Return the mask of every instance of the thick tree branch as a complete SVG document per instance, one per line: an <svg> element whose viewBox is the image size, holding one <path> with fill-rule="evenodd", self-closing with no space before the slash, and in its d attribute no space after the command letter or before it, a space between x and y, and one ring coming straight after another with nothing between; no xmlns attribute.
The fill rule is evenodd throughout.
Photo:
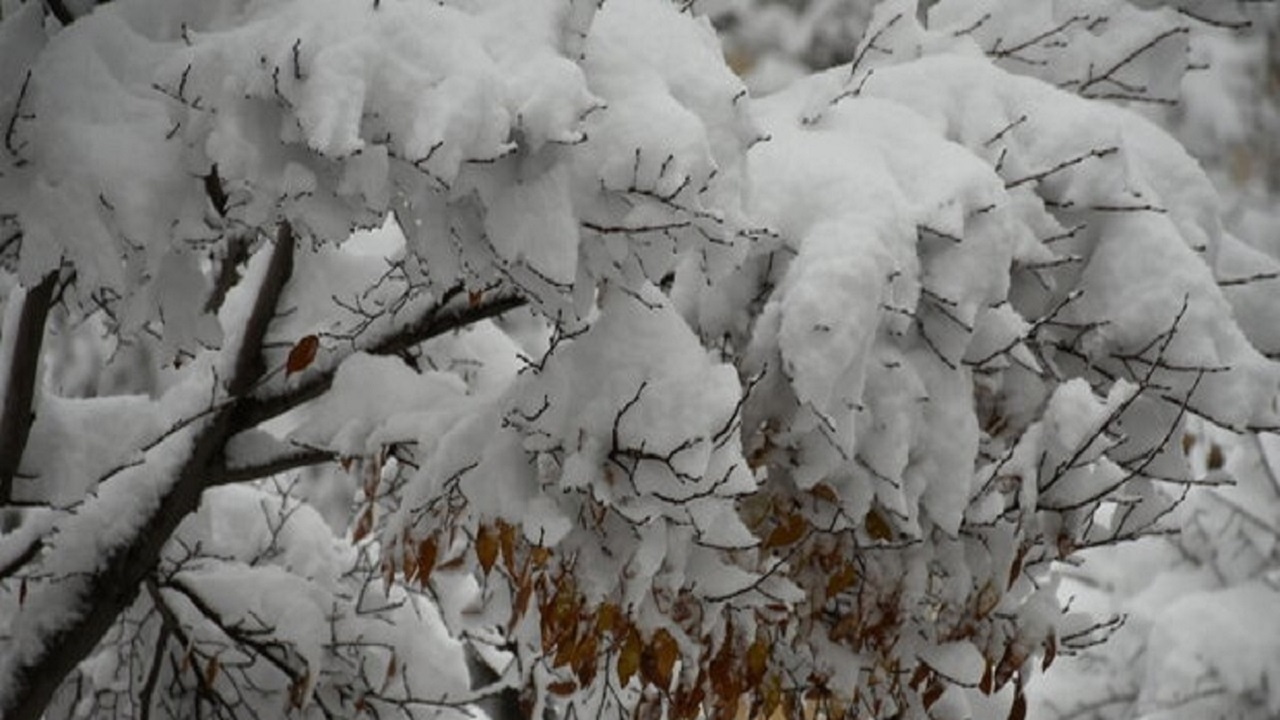
<svg viewBox="0 0 1280 720"><path fill-rule="evenodd" d="M291 452L283 453L267 461L251 465L223 467L214 472L207 483L211 486L253 481L297 469L336 460L335 453L322 449L300 447Z"/></svg>
<svg viewBox="0 0 1280 720"><path fill-rule="evenodd" d="M234 402L213 414L203 426L193 430L190 451L178 466L175 480L144 521L112 549L107 550L88 575L67 585L66 592L77 594L76 612L49 627L29 655L13 658L0 700L0 716L10 720L38 720L65 677L94 649L122 612L131 605L142 584L156 566L161 550L183 519L197 508L211 469L216 468L230 433ZM246 395L263 372L262 347L268 327L293 268L294 238L289 224L283 223L249 318L245 324L226 389L233 398Z"/></svg>
<svg viewBox="0 0 1280 720"><path fill-rule="evenodd" d="M69 25L77 19L70 11L62 0L45 0L45 5L49 10L63 26Z"/></svg>
<svg viewBox="0 0 1280 720"><path fill-rule="evenodd" d="M388 333L372 338L365 345L352 347L349 354L361 351L376 355L394 355L405 351L423 342L489 318L495 317L526 304L526 300L511 292L477 303L471 303L464 299L460 305L453 305L449 294L415 320ZM239 403L232 421L235 431L246 430L324 394L332 385L340 361L333 363L329 369L307 376L298 384L279 394L247 398Z"/></svg>
<svg viewBox="0 0 1280 720"><path fill-rule="evenodd" d="M13 340L13 355L10 361L5 386L3 407L0 411L0 507L7 505L12 498L12 485L25 449L34 417L32 410L35 393L35 382L40 361L44 330L59 272L49 272L34 288L28 291L23 299L18 322Z"/></svg>

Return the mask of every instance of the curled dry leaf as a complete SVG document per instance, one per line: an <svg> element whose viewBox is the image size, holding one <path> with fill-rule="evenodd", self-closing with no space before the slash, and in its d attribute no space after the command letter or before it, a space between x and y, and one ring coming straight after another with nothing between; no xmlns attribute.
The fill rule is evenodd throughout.
<svg viewBox="0 0 1280 720"><path fill-rule="evenodd" d="M893 537L893 529L887 520L876 509L872 508L868 512L865 518L865 525L868 535L874 539L882 541L890 541Z"/></svg>
<svg viewBox="0 0 1280 720"><path fill-rule="evenodd" d="M763 550L790 545L800 541L808 527L808 522L803 516L797 513L793 513L786 516L769 534L762 546Z"/></svg>
<svg viewBox="0 0 1280 720"><path fill-rule="evenodd" d="M486 575L491 571L499 555L499 536L492 529L486 526L481 526L478 531L475 541L475 550L478 562Z"/></svg>
<svg viewBox="0 0 1280 720"><path fill-rule="evenodd" d="M319 340L316 335L312 334L303 337L296 342L289 352L286 362L286 377L304 370L311 365L317 354L319 347Z"/></svg>

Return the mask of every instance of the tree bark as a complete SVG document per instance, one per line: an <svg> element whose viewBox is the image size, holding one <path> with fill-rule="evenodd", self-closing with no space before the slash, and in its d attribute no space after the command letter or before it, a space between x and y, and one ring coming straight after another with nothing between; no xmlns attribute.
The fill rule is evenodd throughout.
<svg viewBox="0 0 1280 720"><path fill-rule="evenodd" d="M214 415L196 437L192 450L180 467L177 479L146 522L126 541L109 554L85 583L71 586L80 592L81 615L70 618L48 634L37 654L11 669L8 691L0 697L0 716L9 720L39 720L63 679L93 650L115 621L132 603L146 577L157 565L162 548L183 519L197 509L211 468L216 467L232 429L233 402L228 404ZM276 245L242 337L227 388L232 399L246 395L263 371L261 352L266 333L280 297L293 269L294 237L287 222L281 226Z"/></svg>
<svg viewBox="0 0 1280 720"><path fill-rule="evenodd" d="M8 505L12 499L13 481L18 471L34 419L33 406L35 395L35 385L40 361L44 330L59 272L55 271L45 276L36 286L30 289L22 300L22 306L13 341L13 353L5 382L4 402L0 414L0 508Z"/></svg>

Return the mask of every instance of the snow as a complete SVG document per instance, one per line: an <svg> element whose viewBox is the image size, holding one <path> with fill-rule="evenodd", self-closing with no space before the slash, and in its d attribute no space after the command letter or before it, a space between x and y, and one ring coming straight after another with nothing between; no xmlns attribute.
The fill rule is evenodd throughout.
<svg viewBox="0 0 1280 720"><path fill-rule="evenodd" d="M1275 651L1274 639L1280 635L1280 622L1274 612L1280 593L1264 582L1256 581L1217 591L1189 595L1167 606L1158 618L1147 656L1146 685L1164 690L1145 700L1153 706L1173 704L1206 673L1218 678L1230 692L1244 693L1255 687L1275 688L1280 677L1280 662ZM1270 714L1280 712L1280 693L1273 690L1260 700ZM1241 618L1250 618L1247 624L1237 621Z"/></svg>
<svg viewBox="0 0 1280 720"><path fill-rule="evenodd" d="M470 634L512 643L521 681L553 682L558 671L539 662L541 601L513 622L517 573L504 565L480 575L471 546L481 530L508 521L555 559L537 574L543 588L569 569L587 603L612 602L648 633L662 627L682 639L681 675L696 678L702 636L735 643L727 617L806 619L769 626L773 648L804 677L833 663L868 690L874 649L896 663L918 659L964 686L980 682L990 653L1012 646L1032 654L1090 620L1063 615L1049 563L1080 545L1146 528L1174 504L1157 479L1187 475L1182 405L1232 429L1277 424L1271 281L1231 283L1275 264L1224 228L1212 182L1176 141L1131 110L1089 98L1118 88L1172 96L1189 42L1173 9L1141 10L1119 0L937 2L922 25L913 0L882 2L857 48L858 63L804 78L761 100L726 66L710 22L653 0L394 2L153 3L116 0L45 39L33 2L0 25L0 63L34 71L18 133L28 165L4 154L0 215L13 215L25 236L17 270L24 283L66 261L77 271L66 312L109 298L102 327L154 353L166 372L148 397L41 398L19 496L69 507L66 515L35 515L0 545L10 557L32 533L54 527L27 605L5 618L14 632L8 666L41 651L42 637L86 607L80 578L137 535L208 423L281 220L299 237L295 269L269 333L260 397L287 393L332 371L331 389L273 424L233 437L224 457L233 469L312 446L376 470L382 485L358 511L376 520L358 545L278 484L212 489L164 559L230 623L265 623L308 672L307 698L353 712L350 688L367 679L395 698L439 698L468 684L458 638ZM1255 581L1220 590L1189 573L1166 577L1132 604L1155 630L1144 662L1152 677L1232 673L1233 690L1280 685L1265 647L1219 616L1201 634L1172 632L1217 605L1257 612L1275 600ZM448 311L474 307L511 292L531 303L521 316L476 324L392 357L360 353L451 297ZM823 635L827 606L841 612L854 601L899 622L904 644L889 649ZM427 535L440 541L442 568L423 593L377 571ZM232 234L250 242L244 279L214 317L205 311L221 243ZM1255 489L1221 490L1199 515L1174 516L1207 538L1239 520L1225 508L1263 504ZM1246 578L1276 547L1266 532L1241 531L1223 577ZM1007 707L1011 697L947 691L937 705L941 717ZM83 676L101 691L132 670L103 652ZM209 642L222 634L172 587L162 590ZM826 596L831 567L856 558L856 587ZM284 371L289 349L314 336L320 352L307 368ZM779 548L761 540L795 516L805 531ZM1231 474L1267 460L1262 446L1227 465ZM8 293L4 338L11 337L22 291ZM1061 22L1051 41L998 51ZM1136 44L1168 31L1138 62L1124 62ZM16 102L14 74L0 78L0 103ZM820 36L817 9L792 30ZM331 462L311 476L346 483ZM601 687L566 700L568 716ZM1205 132L1238 133L1239 116ZM701 615L675 618L689 598Z"/></svg>
<svg viewBox="0 0 1280 720"><path fill-rule="evenodd" d="M164 432L163 419L146 396L119 396L85 399L62 398L51 394L41 394L35 409L35 419L24 455L23 476L15 480L15 498L34 500L39 499L65 508L79 502L98 485L99 473L107 469L137 462L142 458L136 449Z"/></svg>
<svg viewBox="0 0 1280 720"><path fill-rule="evenodd" d="M569 179L564 168L555 168L506 188L488 203L489 212L485 216L485 231L498 256L508 262L526 261L531 269L555 284L570 285L576 277L579 235L570 195Z"/></svg>
<svg viewBox="0 0 1280 720"><path fill-rule="evenodd" d="M289 438L305 446L327 447L344 456L353 457L372 455L384 444L416 438L418 430L408 437L389 436L379 429L398 423L398 415L414 413L417 424L434 423L429 416L457 417L466 387L457 376L442 372L416 373L399 358L372 356L358 352L344 361L334 378L332 389L311 408L302 424L290 433Z"/></svg>
<svg viewBox="0 0 1280 720"><path fill-rule="evenodd" d="M41 582L34 585L27 600L11 621L14 632L7 645L8 650L0 662L0 678L6 678L0 685L0 698L16 691L10 680L14 668L22 667L52 649L45 646L45 640L80 618L93 600L89 595L93 574L102 570L111 556L132 541L158 507L190 452L193 440L208 422L197 422L171 436L148 453L147 462L127 468L99 487L69 518L58 524L58 533L43 557L41 569L60 582Z"/></svg>
<svg viewBox="0 0 1280 720"><path fill-rule="evenodd" d="M962 685L975 686L979 683L986 668L986 660L975 646L967 642L954 642L932 646L921 652L920 659L938 673Z"/></svg>

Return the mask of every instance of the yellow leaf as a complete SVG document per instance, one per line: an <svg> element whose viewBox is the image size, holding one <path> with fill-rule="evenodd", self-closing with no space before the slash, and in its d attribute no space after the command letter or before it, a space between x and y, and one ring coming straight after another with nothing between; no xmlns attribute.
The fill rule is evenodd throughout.
<svg viewBox="0 0 1280 720"><path fill-rule="evenodd" d="M617 662L617 671L620 685L625 687L636 673L639 668L642 650L642 642L637 630L631 628L622 644Z"/></svg>
<svg viewBox="0 0 1280 720"><path fill-rule="evenodd" d="M865 520L865 526L868 533L873 539L884 541L892 540L894 534L892 528L886 519L874 508L868 511Z"/></svg>
<svg viewBox="0 0 1280 720"><path fill-rule="evenodd" d="M768 644L763 636L758 636L747 651L746 662L746 674L747 686L756 687L764 677L770 653Z"/></svg>

